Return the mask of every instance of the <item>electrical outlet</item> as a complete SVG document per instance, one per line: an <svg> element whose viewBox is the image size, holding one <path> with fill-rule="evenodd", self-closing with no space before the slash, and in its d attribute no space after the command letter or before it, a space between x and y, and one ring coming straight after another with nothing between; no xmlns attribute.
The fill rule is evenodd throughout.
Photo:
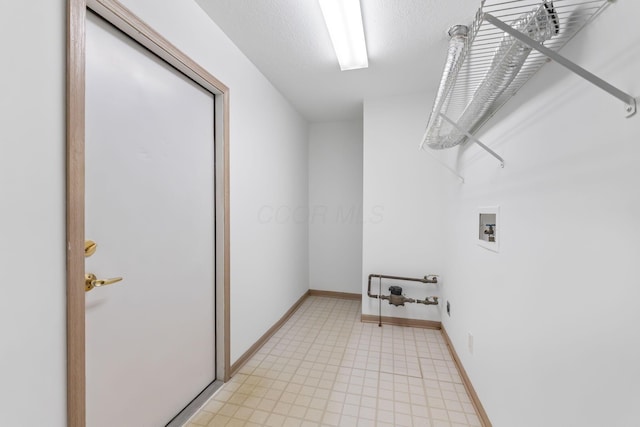
<svg viewBox="0 0 640 427"><path fill-rule="evenodd" d="M446 311L448 316L450 317L451 313L450 315L450 303L447 299L446 306Z"/></svg>
<svg viewBox="0 0 640 427"><path fill-rule="evenodd" d="M471 332L468 332L468 349L470 354L473 354L474 348L474 338Z"/></svg>

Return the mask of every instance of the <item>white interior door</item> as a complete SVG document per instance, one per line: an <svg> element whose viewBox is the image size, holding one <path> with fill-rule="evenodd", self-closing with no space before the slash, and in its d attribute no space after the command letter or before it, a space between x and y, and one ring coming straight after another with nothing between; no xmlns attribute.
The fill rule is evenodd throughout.
<svg viewBox="0 0 640 427"><path fill-rule="evenodd" d="M86 294L87 425L91 427L163 426L215 379L214 188L214 98L211 94L95 15L87 16L86 111L86 195L85 236L98 244L95 254L86 259L86 270L101 279L122 276L122 282L94 289Z"/></svg>

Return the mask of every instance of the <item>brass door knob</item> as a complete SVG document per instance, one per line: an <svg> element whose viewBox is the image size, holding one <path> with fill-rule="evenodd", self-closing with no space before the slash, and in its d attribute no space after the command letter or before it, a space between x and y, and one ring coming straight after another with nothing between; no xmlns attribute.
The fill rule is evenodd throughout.
<svg viewBox="0 0 640 427"><path fill-rule="evenodd" d="M85 292L91 291L93 288L100 287L112 284L123 280L123 278L119 277L101 280L98 280L96 276L92 273L86 273L85 276Z"/></svg>

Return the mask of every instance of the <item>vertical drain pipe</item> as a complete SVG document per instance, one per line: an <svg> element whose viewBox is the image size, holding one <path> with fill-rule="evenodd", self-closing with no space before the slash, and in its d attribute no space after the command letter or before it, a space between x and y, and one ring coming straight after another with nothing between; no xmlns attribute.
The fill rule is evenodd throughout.
<svg viewBox="0 0 640 427"><path fill-rule="evenodd" d="M379 303L379 327L382 327L381 318L381 300L382 300L379 296L382 295L381 290L381 288L382 276L379 276L379 291L378 297Z"/></svg>

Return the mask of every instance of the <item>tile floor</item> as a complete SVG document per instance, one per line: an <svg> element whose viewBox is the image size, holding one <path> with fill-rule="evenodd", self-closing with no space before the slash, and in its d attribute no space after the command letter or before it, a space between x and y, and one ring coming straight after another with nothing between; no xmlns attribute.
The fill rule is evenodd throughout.
<svg viewBox="0 0 640 427"><path fill-rule="evenodd" d="M425 427L458 426L482 426L479 420L440 331L415 328L360 323L360 302L322 297L309 297L285 324L246 364L237 374L218 391L188 423L188 427L213 426L341 426L348 427L371 426L416 426Z"/></svg>

